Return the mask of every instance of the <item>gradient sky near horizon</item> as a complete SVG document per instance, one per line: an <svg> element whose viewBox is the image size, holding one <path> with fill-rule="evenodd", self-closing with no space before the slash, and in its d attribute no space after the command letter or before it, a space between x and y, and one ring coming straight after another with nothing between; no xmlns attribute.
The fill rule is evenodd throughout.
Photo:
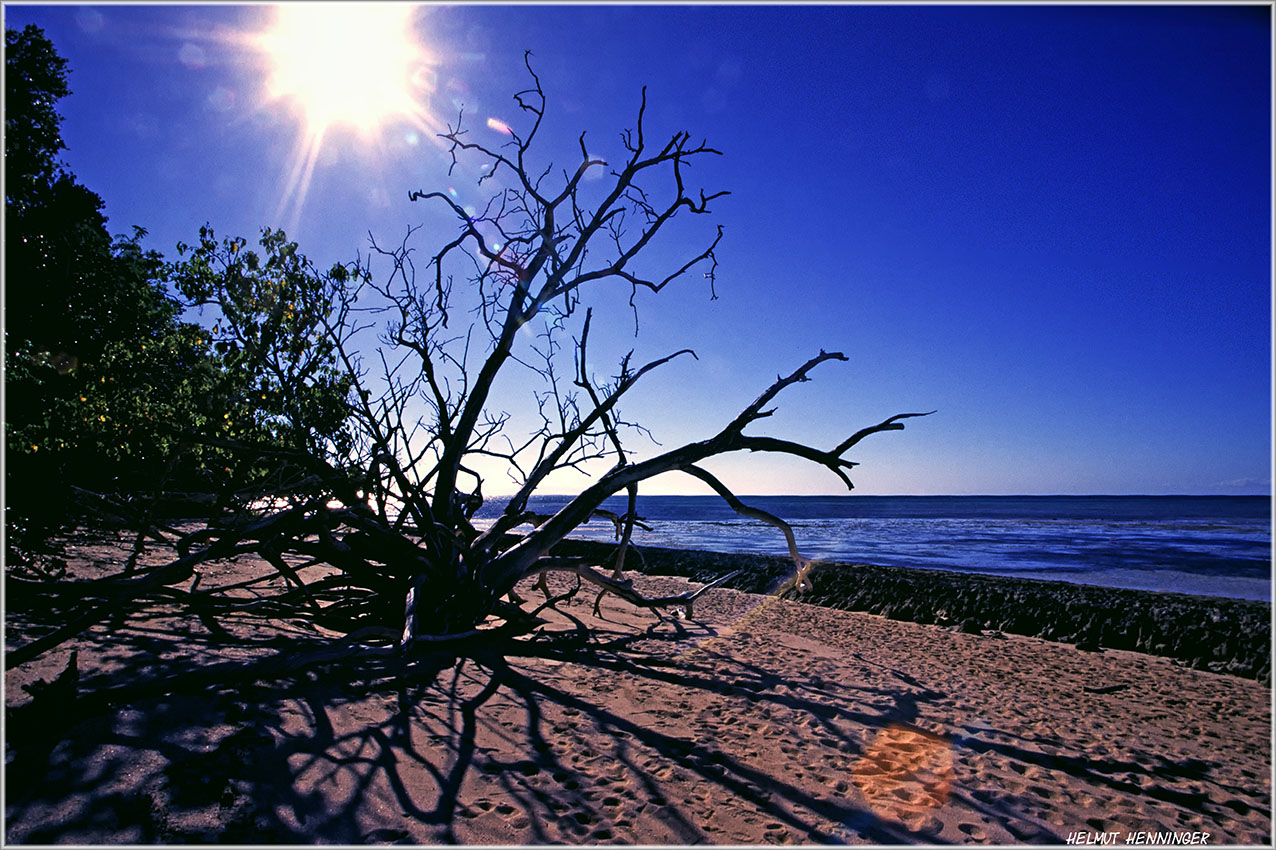
<svg viewBox="0 0 1276 850"><path fill-rule="evenodd" d="M263 226L282 226L322 265L366 252L369 235L394 244L416 223L421 253L455 233L407 191L453 188L461 202L481 206L484 191L431 139L463 110L474 137L494 143L501 124L520 121L511 94L526 86L525 49L549 97L544 162L574 168L580 130L600 156L620 159L619 132L634 124L642 85L648 86L647 133L653 138L685 129L725 153L693 170L700 186L732 192L712 205L723 227L714 302L699 278L641 303L642 333L635 341L625 292L599 303L612 312L611 349L638 348L639 362L688 346L697 351L649 376L625 409L666 446L711 435L773 381L822 349L847 353L780 397L778 413L751 430L827 445L898 412L938 410L900 433L877 434L854 451L856 492L869 494L1268 493L1271 487L1272 147L1271 6L858 6L435 5L412 9L414 115L330 127L316 145L298 100L269 92L270 62L251 37L272 27L271 6L6 6L6 27L41 26L70 66L72 95L61 103L66 165L103 198L112 233L145 226L148 246L170 256L207 221L221 234L254 237ZM838 493L838 479L806 463L743 455L709 465L740 493ZM700 244L706 222L689 221L685 239L654 250L657 259ZM661 479L643 492L707 492L686 477Z"/></svg>

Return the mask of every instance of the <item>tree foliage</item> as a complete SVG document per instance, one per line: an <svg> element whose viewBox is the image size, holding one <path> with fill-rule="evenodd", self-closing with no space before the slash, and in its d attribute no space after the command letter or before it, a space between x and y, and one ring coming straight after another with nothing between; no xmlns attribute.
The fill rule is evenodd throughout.
<svg viewBox="0 0 1276 850"><path fill-rule="evenodd" d="M57 154L66 147L60 133L61 116L56 109L56 103L69 94L66 63L38 27L28 26L22 32L6 28L5 183L7 215L20 214L30 207L35 197L56 179L58 169Z"/></svg>
<svg viewBox="0 0 1276 850"><path fill-rule="evenodd" d="M214 345L215 333L181 318L188 305L170 284L173 268L159 253L142 248L143 228L112 240L99 196L78 182L57 157L64 148L56 103L70 93L66 64L40 29L31 25L20 31L6 30L6 311L5 320L7 537L10 555L19 561L70 516L72 495L83 490L129 497L156 494L156 487L228 495L250 486L257 491L271 471L266 461L247 459L217 442L230 433L282 445L310 446L315 436L339 432L342 426L340 379L323 385L335 395L330 399L314 388L285 426L260 396L271 391L260 370L234 351ZM268 234L272 262L304 263L280 231ZM209 269L198 286L228 286ZM298 356L314 360L322 355L309 348Z"/></svg>
<svg viewBox="0 0 1276 850"><path fill-rule="evenodd" d="M221 429L210 437L191 436L193 441L233 449L236 459L252 458L265 478L243 482L250 499L263 494L278 497L298 492L316 493L313 465L326 470L344 465L353 447L347 404L353 380L336 359L336 347L327 330L336 292L366 274L357 264L337 265L322 273L281 230L264 229L259 240L260 254L239 237L218 240L211 226L201 228L198 245L178 245L181 260L168 267L171 280L190 308L212 308L211 346L221 371L237 381L233 392L220 393L210 414Z"/></svg>
<svg viewBox="0 0 1276 850"><path fill-rule="evenodd" d="M10 542L34 543L64 518L70 486L111 487L122 475L132 486L154 476L156 441L145 431L152 418L146 398L161 398L170 406L174 396L164 394L166 379L198 357L198 338L175 321L180 308L159 286L163 258L141 248L142 229L115 241L108 235L101 198L81 184L61 165L57 154L64 149L56 103L69 93L66 64L39 28L30 25L22 31L6 30L6 317L6 523Z"/></svg>

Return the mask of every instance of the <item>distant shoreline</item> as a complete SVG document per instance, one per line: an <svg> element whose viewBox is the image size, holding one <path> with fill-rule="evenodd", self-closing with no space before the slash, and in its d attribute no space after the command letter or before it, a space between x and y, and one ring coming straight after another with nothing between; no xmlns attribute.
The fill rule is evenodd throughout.
<svg viewBox="0 0 1276 850"><path fill-rule="evenodd" d="M998 577L1009 577L1269 601L1272 593L1272 503L1264 497L1216 496L1201 497L893 496L844 495L836 497L747 497L744 502L790 522L803 556L829 561L944 570ZM646 525L634 533L634 542L642 546L787 556L785 540L775 528L741 516L715 496L639 496L637 513ZM581 526L574 536L604 542L615 540L612 523L600 521ZM551 515L566 502L552 497L534 497L531 510ZM492 499L475 518L486 524L500 512L501 501ZM622 496L604 506L620 514L627 510Z"/></svg>
<svg viewBox="0 0 1276 850"><path fill-rule="evenodd" d="M1271 674L1271 602L1097 586L1065 582L919 568L824 562L810 573L813 589L802 594L784 584L794 571L790 559L770 555L723 553L641 546L641 558L628 558L625 566L653 575L679 575L704 583L736 569L744 572L721 586L753 593L771 593L790 600L978 633L1012 633L1075 645L1091 651L1124 650L1170 657L1190 667L1270 682ZM615 544L568 539L556 551L602 558Z"/></svg>

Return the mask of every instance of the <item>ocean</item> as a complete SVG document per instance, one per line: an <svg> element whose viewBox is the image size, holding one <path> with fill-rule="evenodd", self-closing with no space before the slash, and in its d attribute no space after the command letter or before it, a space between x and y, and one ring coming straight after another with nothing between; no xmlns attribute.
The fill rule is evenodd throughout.
<svg viewBox="0 0 1276 850"><path fill-rule="evenodd" d="M809 558L1044 579L1106 586L1263 600L1271 598L1272 550L1271 499L1263 496L763 496L742 498L745 503L784 518L793 526L801 553ZM638 512L652 531L634 530L635 544L714 551L787 555L785 540L777 528L738 516L716 496L639 496ZM598 540L615 539L611 521L585 523L573 536ZM565 497L537 496L528 507L550 514L567 502ZM503 500L492 498L475 519L491 521L503 507ZM625 508L624 496L610 499L603 507L621 513Z"/></svg>

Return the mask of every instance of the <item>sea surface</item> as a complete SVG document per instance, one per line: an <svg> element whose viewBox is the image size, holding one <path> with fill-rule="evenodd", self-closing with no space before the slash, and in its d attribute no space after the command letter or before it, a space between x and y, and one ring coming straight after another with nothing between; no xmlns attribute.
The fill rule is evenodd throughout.
<svg viewBox="0 0 1276 850"><path fill-rule="evenodd" d="M801 555L811 558L1067 581L1077 583L1270 601L1272 569L1272 501L1265 496L755 496L742 501L785 519L793 526ZM639 496L638 513L652 530L634 530L637 545L783 555L788 553L782 532L766 524L739 516L715 496ZM599 540L614 540L614 524L596 520L582 526L573 536ZM529 509L550 514L567 502L566 497L534 496ZM492 499L475 518L493 520L504 506L502 500ZM603 506L618 513L625 511L625 499L617 496Z"/></svg>

